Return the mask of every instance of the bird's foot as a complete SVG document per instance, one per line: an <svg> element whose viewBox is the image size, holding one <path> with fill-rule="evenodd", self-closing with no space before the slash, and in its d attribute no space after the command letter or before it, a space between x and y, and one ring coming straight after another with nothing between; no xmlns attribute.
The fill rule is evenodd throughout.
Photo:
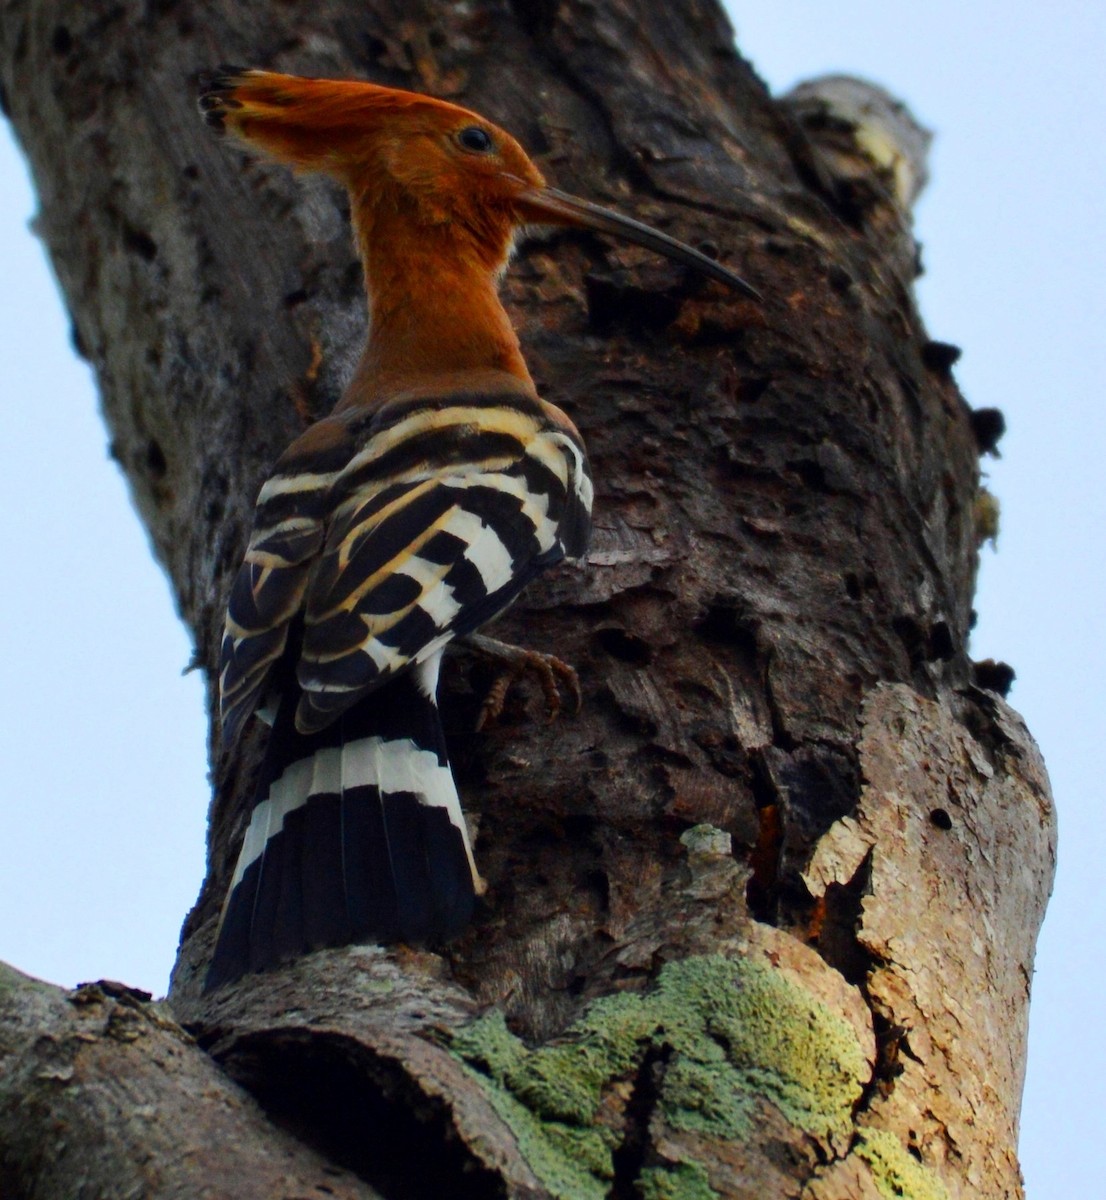
<svg viewBox="0 0 1106 1200"><path fill-rule="evenodd" d="M573 713L579 712L582 702L582 695L577 674L574 668L555 656L512 645L481 634L470 634L463 640L472 648L501 664L502 668L484 700L475 728L480 730L494 723L501 714L510 688L525 674L530 673L536 676L544 695L548 724L557 718L563 706L561 692L562 684L570 695Z"/></svg>

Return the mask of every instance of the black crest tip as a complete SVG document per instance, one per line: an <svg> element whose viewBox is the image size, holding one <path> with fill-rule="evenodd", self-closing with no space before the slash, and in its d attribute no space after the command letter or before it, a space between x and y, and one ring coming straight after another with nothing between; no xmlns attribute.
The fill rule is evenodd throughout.
<svg viewBox="0 0 1106 1200"><path fill-rule="evenodd" d="M235 98L234 92L239 85L242 69L221 67L218 73L207 77L201 87L198 97L198 106L202 117L206 124L220 133L225 132L225 118L229 110L243 107L242 102Z"/></svg>

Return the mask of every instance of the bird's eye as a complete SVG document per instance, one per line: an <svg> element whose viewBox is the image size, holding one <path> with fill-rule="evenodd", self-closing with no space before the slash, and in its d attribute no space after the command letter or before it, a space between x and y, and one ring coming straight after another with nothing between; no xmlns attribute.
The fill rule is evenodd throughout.
<svg viewBox="0 0 1106 1200"><path fill-rule="evenodd" d="M483 128L476 126L471 126L463 129L458 133L457 138L462 147L476 153L487 153L493 149L493 143L491 138Z"/></svg>

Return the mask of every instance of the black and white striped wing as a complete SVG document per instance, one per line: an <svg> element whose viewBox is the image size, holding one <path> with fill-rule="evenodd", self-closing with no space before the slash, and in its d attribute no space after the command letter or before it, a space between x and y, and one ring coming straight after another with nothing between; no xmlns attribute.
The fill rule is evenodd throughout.
<svg viewBox="0 0 1106 1200"><path fill-rule="evenodd" d="M463 397L448 405L399 406L381 412L381 426L334 483L334 505L324 549L309 585L298 679L303 692L295 720L301 733L319 730L391 675L437 654L449 639L475 629L503 610L538 572L565 557L580 557L587 548L592 487L579 435L559 411L537 400Z"/></svg>
<svg viewBox="0 0 1106 1200"><path fill-rule="evenodd" d="M220 702L224 747L231 746L263 696L274 667L285 651L290 625L302 610L312 567L324 545L332 485L356 449L357 421L329 418L312 426L286 450L258 497L252 535L229 598L221 651L220 674Z"/></svg>

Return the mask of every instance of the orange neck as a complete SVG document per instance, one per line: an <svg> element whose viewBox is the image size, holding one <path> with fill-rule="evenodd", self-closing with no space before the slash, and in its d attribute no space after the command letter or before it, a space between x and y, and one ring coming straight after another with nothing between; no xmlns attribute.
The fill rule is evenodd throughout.
<svg viewBox="0 0 1106 1200"><path fill-rule="evenodd" d="M354 224L360 245L369 302L370 328L368 343L340 407L384 401L401 392L431 388L448 376L453 387L466 378L501 380L502 384L535 391L515 332L497 294L496 279L506 259L507 229L499 259L454 222L416 222L409 207L360 202L354 197Z"/></svg>

